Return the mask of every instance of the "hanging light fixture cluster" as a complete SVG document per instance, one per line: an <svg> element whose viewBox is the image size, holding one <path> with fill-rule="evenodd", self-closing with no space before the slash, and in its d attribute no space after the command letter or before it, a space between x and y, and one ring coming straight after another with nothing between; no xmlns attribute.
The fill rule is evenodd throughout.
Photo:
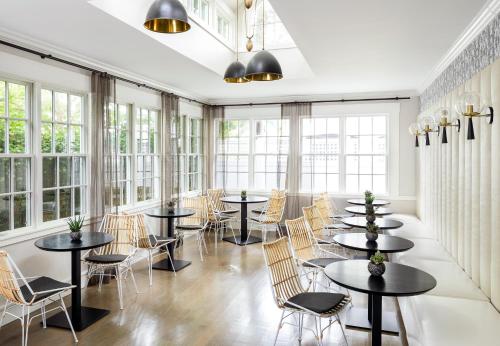
<svg viewBox="0 0 500 346"><path fill-rule="evenodd" d="M239 60L239 44L238 46L239 36L238 34L239 30L239 2L240 1L236 0L236 36L235 34L236 42L236 61L232 62L227 68L224 75L224 81L228 83L246 83L250 81L245 77L246 71L245 67ZM251 7L251 1L249 1ZM247 1L245 1L246 6Z"/></svg>

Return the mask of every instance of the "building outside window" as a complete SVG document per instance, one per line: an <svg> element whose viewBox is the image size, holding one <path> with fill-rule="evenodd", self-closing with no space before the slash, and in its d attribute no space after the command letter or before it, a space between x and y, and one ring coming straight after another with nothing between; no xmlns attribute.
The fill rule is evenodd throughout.
<svg viewBox="0 0 500 346"><path fill-rule="evenodd" d="M144 108L138 108L136 112L135 126L136 140L136 201L141 202L159 198L160 192L160 173L159 136L158 130L159 126L159 112L155 110L151 110Z"/></svg>

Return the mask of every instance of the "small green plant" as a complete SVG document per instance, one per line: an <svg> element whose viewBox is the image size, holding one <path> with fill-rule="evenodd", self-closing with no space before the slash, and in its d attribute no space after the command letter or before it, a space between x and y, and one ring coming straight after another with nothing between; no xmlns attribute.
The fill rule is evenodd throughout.
<svg viewBox="0 0 500 346"><path fill-rule="evenodd" d="M241 193L241 197L244 197L242 198L247 197L247 191L246 190L242 190Z"/></svg>
<svg viewBox="0 0 500 346"><path fill-rule="evenodd" d="M176 204L177 204L177 200L175 199L173 199L168 202L167 203L167 207L170 208L175 208Z"/></svg>
<svg viewBox="0 0 500 346"><path fill-rule="evenodd" d="M373 192L367 191L365 191L365 202L367 205L371 205L375 199L375 196L371 193Z"/></svg>
<svg viewBox="0 0 500 346"><path fill-rule="evenodd" d="M385 260L384 256L379 252L381 251L377 251L375 254L370 257L370 261L375 264L380 265L378 264L383 264Z"/></svg>
<svg viewBox="0 0 500 346"><path fill-rule="evenodd" d="M84 221L85 218L82 216L77 216L73 218L68 218L67 223L71 232L80 232L82 228Z"/></svg>
<svg viewBox="0 0 500 346"><path fill-rule="evenodd" d="M378 235L379 226L375 224L371 223L367 223L367 229L366 227L367 232L372 233L377 233Z"/></svg>

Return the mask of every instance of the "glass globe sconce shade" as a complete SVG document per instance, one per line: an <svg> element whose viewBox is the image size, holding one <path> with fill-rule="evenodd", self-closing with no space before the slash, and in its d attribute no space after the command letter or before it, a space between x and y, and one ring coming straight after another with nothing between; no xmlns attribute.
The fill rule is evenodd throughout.
<svg viewBox="0 0 500 346"><path fill-rule="evenodd" d="M433 116L426 116L422 117L419 123L420 129L421 132L424 133L425 137L426 146L430 145L430 138L429 133L434 132L438 132L438 127L436 122Z"/></svg>
<svg viewBox="0 0 500 346"><path fill-rule="evenodd" d="M460 132L461 125L460 121L456 116L452 115L448 108L444 107L438 109L434 117L436 122L438 125L438 131L442 128L442 139L441 143L445 144L448 143L447 132L447 127L457 127L457 131ZM438 132L439 136L440 132Z"/></svg>
<svg viewBox="0 0 500 346"><path fill-rule="evenodd" d="M415 136L415 147L419 147L419 141L418 137L421 135L420 131L420 127L418 123L412 123L409 127L409 133L413 136Z"/></svg>
<svg viewBox="0 0 500 346"><path fill-rule="evenodd" d="M489 124L492 124L494 115L493 107L489 106L482 102L479 94L472 92L466 92L460 96L458 101L455 106L456 111L458 114L468 118L467 133L467 139L470 140L476 139L475 138L473 123L473 117L489 117ZM489 114L482 114L487 109Z"/></svg>

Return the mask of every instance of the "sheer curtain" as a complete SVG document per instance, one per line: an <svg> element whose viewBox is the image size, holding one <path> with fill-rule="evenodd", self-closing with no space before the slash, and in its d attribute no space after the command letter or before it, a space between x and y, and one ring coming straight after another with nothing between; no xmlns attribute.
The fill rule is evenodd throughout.
<svg viewBox="0 0 500 346"><path fill-rule="evenodd" d="M179 196L180 186L179 171L180 173L179 138L182 137L180 133L179 100L178 96L166 93L161 93L161 111L160 128L161 146L160 150L161 154L161 191L160 195L162 204L165 204L172 199Z"/></svg>
<svg viewBox="0 0 500 346"><path fill-rule="evenodd" d="M284 219L292 219L302 216L302 206L312 205L313 200L313 194L300 194L301 174L301 157L300 124L302 118L310 118L312 113L312 106L310 102L304 103L281 104L281 120L289 119L289 139L288 156L286 174L286 181L285 185L288 193L287 197L286 208L284 214ZM280 126L280 136L285 135L282 131L283 126ZM280 151L282 150L280 145Z"/></svg>
<svg viewBox="0 0 500 346"><path fill-rule="evenodd" d="M111 207L114 193L116 193L118 189L113 186L118 179L113 179L113 174L117 175L117 146L116 119L116 113L113 109L113 105L116 104L116 80L105 73L93 72L91 78L91 103L90 126L90 148L89 152L90 156L90 194L92 201L89 207L89 211L91 222L91 230L96 231L99 227L100 222L105 214L112 211Z"/></svg>
<svg viewBox="0 0 500 346"><path fill-rule="evenodd" d="M218 153L223 155L222 165L225 173L226 162L225 155L225 145L223 145L218 148L217 147L216 137L221 130L220 125L225 118L225 107L221 106L211 106L203 105L203 149L205 153L204 168L204 174L202 188L204 194L206 194L207 189L213 188L215 183L216 160L217 154L217 149L219 149ZM223 178L223 184L225 188L225 178ZM219 120L218 125L218 128L215 120ZM224 173L222 177L226 177Z"/></svg>

